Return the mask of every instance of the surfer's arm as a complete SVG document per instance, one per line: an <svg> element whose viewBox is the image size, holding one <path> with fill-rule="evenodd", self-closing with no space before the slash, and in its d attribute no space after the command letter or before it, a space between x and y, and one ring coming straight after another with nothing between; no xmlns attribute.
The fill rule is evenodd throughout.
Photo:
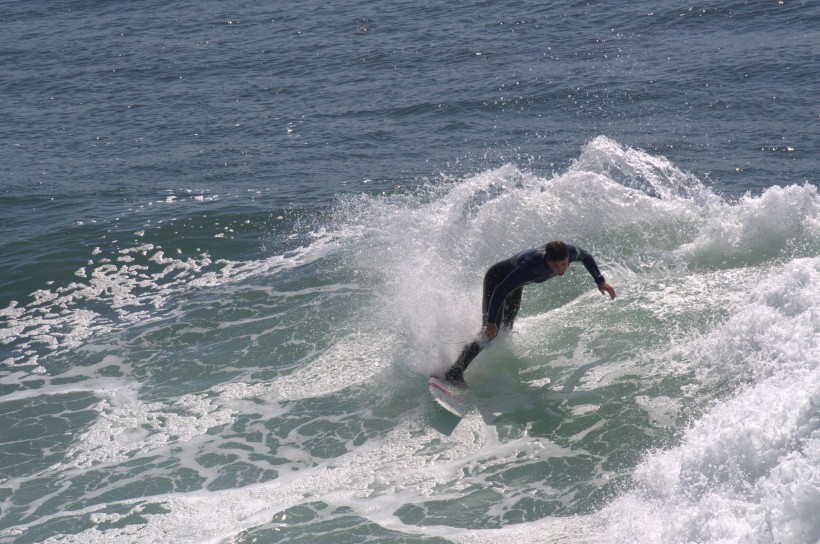
<svg viewBox="0 0 820 544"><path fill-rule="evenodd" d="M574 260L580 260L584 266L593 278L597 285L599 290L603 294L609 294L611 299L615 299L616 295L614 288L606 281L599 269L595 260L591 254L581 248L576 246L576 256Z"/></svg>
<svg viewBox="0 0 820 544"><path fill-rule="evenodd" d="M612 300L616 298L616 293L614 289L608 282L605 281L597 285L599 290L603 294L609 294Z"/></svg>

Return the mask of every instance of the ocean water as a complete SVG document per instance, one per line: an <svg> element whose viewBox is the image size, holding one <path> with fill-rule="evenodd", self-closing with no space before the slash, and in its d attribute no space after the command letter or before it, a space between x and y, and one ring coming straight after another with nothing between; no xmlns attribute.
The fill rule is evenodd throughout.
<svg viewBox="0 0 820 544"><path fill-rule="evenodd" d="M682 3L525 2L91 2L0 2L0 513L0 543L239 543L820 543L820 314L820 4L806 0ZM574 265L567 276L527 288L516 330L502 335L467 371L475 408L460 421L434 405L425 388L427 373L443 370L480 327L481 276L496 261L556 238L589 249L619 296L614 302L599 294L582 266Z"/></svg>

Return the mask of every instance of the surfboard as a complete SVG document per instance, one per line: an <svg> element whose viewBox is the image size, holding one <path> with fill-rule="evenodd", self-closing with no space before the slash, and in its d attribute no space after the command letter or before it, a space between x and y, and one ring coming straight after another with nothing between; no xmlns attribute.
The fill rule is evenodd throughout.
<svg viewBox="0 0 820 544"><path fill-rule="evenodd" d="M428 388L434 400L443 408L449 412L461 418L469 411L470 405L468 401L468 390L466 385L462 386L455 385L441 378L437 375L431 375L428 379Z"/></svg>

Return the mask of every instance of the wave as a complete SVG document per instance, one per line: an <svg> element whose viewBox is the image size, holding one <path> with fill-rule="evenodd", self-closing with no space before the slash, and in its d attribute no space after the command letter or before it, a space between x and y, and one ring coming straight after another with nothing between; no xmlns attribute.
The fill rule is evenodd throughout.
<svg viewBox="0 0 820 544"><path fill-rule="evenodd" d="M679 447L649 454L634 472L635 490L616 500L604 510L608 535L603 541L677 542L684 541L816 542L820 537L820 523L813 514L820 506L820 364L820 322L816 311L820 303L815 287L820 279L820 258L794 260L768 276L749 293L751 300L739 308L724 325L679 351L699 376L698 387L707 389L735 381L735 391L686 428Z"/></svg>
<svg viewBox="0 0 820 544"><path fill-rule="evenodd" d="M589 142L566 172L544 178L510 164L457 179L446 177L393 193L342 195L328 208L305 215L271 240L268 224L255 231L269 255L247 259L175 252L161 229L146 228L135 244L115 250L95 249L77 273L33 292L33 302L1 309L4 368L0 380L10 430L33 420L43 432L27 438L47 455L39 459L14 454L19 473L2 475L13 489L35 486L37 501L24 504L2 494L12 532L50 536L50 524L77 522L76 541L112 538L246 541L339 531L389 540L429 536L460 542L623 541L815 541L820 534L816 518L820 444L817 286L820 272L820 199L813 184L774 187L730 202L665 159L599 137ZM528 287L519 323L471 366L469 380L476 395L476 410L451 429L425 398L422 375L444 367L479 327L481 277L489 264L552 239L565 239L591 251L620 295L614 303L600 297L582 267L546 286ZM56 410L69 433L47 431ZM39 509L46 504L58 505L44 516Z"/></svg>

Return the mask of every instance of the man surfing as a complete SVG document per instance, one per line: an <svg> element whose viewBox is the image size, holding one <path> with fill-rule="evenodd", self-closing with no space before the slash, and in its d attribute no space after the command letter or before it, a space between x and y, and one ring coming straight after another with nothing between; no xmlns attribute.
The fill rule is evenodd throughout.
<svg viewBox="0 0 820 544"><path fill-rule="evenodd" d="M571 262L581 261L593 278L602 294L609 294L612 300L616 298L615 290L604 278L591 254L580 248L560 241L552 241L543 246L519 253L506 260L494 264L485 275L483 283L483 327L478 339L466 345L458 358L445 375L446 379L455 384L464 384L463 373L471 362L489 342L497 336L500 326L511 329L521 305L523 286L532 283L541 283L557 275L563 276Z"/></svg>

